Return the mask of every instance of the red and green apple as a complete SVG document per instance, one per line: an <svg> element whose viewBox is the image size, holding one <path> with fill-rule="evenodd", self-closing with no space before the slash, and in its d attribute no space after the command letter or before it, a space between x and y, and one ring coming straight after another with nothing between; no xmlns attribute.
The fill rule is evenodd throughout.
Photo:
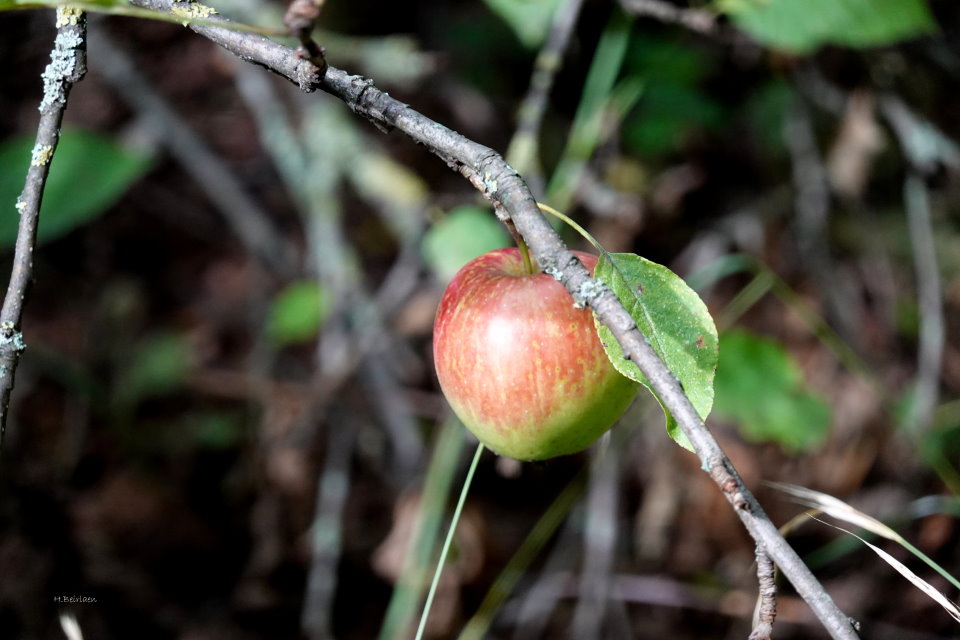
<svg viewBox="0 0 960 640"><path fill-rule="evenodd" d="M614 369L603 349L589 309L578 309L564 287L547 273L527 273L519 249L490 251L464 266L450 282L439 304L434 326L433 347L437 374L443 392L457 416L483 444L498 454L522 460L540 460L581 451L605 433L629 406L636 393L637 385ZM590 254L573 252L592 273L598 259Z"/></svg>

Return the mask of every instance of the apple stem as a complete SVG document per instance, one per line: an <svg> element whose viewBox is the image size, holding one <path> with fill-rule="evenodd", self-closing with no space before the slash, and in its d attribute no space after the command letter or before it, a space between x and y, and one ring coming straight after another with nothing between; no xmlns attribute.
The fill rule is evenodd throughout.
<svg viewBox="0 0 960 640"><path fill-rule="evenodd" d="M528 247L523 239L519 238L518 247L520 251L523 263L524 271L525 274L530 275L537 273L537 271L533 266Z"/></svg>
<svg viewBox="0 0 960 640"><path fill-rule="evenodd" d="M517 230L512 220L507 219L505 223L521 254L523 266L523 271L525 275L532 275L538 273L538 269L534 267L527 244L521 235Z"/></svg>
<svg viewBox="0 0 960 640"><path fill-rule="evenodd" d="M422 640L428 618L443 569L465 501L481 456L484 450L484 445L479 443L468 471L455 509L450 524L438 561L420 620L415 640ZM522 245L521 250L524 256L528 256L526 246Z"/></svg>

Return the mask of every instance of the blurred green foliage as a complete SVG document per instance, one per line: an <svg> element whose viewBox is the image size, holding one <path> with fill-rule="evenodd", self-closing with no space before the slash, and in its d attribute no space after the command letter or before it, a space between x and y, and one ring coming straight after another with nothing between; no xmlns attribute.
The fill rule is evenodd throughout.
<svg viewBox="0 0 960 640"><path fill-rule="evenodd" d="M794 53L809 53L825 45L838 45L859 48L888 45L899 41L935 32L935 25L925 0L802 0L719 0L718 7L729 14L736 25L763 44Z"/></svg>
<svg viewBox="0 0 960 640"><path fill-rule="evenodd" d="M44 243L67 233L105 212L135 182L147 172L151 163L150 155L122 147L110 137L78 130L64 130L51 165L43 197L38 233L38 243ZM24 178L31 161L31 153L35 139L33 135L25 135L6 142L0 148L0 205L5 213L0 216L0 247L12 246L16 238L19 218L13 214L16 201L24 186Z"/></svg>
<svg viewBox="0 0 960 640"><path fill-rule="evenodd" d="M146 335L133 347L129 360L120 372L115 388L114 401L119 408L130 408L147 399L164 395L173 391L181 386L188 372L191 360L191 349L185 338L179 334L172 331L161 331L156 333Z"/></svg>
<svg viewBox="0 0 960 640"><path fill-rule="evenodd" d="M772 79L758 87L748 99L745 106L744 113L751 135L764 151L775 157L783 156L786 151L783 132L788 109L794 97L794 92L790 85L779 79Z"/></svg>
<svg viewBox="0 0 960 640"><path fill-rule="evenodd" d="M830 411L826 404L806 388L798 365L782 346L773 340L739 329L726 332L720 336L720 360L715 381L715 412L718 416L735 422L745 437L751 441L775 442L788 452L796 453L812 449L824 441L830 426Z"/></svg>
<svg viewBox="0 0 960 640"><path fill-rule="evenodd" d="M625 73L644 79L644 92L639 104L631 113L624 124L624 141L631 150L645 157L664 155L679 150L698 129L716 127L724 121L725 112L722 105L702 87L712 70L709 58L699 50L672 40L650 37L635 37L625 62Z"/></svg>
<svg viewBox="0 0 960 640"><path fill-rule="evenodd" d="M233 448L240 444L245 434L244 419L236 414L223 411L201 411L187 414L182 423L186 443L204 448L216 450L225 450Z"/></svg>
<svg viewBox="0 0 960 640"><path fill-rule="evenodd" d="M441 282L447 282L469 261L489 251L511 245L511 241L503 226L488 209L470 206L462 206L453 210L443 219L430 227L424 237L422 244L422 253L427 264Z"/></svg>
<svg viewBox="0 0 960 640"><path fill-rule="evenodd" d="M523 45L529 48L534 48L540 45L546 37L553 15L562 0L485 0L486 4L509 25Z"/></svg>
<svg viewBox="0 0 960 640"><path fill-rule="evenodd" d="M288 284L275 298L270 309L266 327L267 337L276 345L281 346L309 341L315 338L332 308L332 303L330 291L315 280L304 280Z"/></svg>

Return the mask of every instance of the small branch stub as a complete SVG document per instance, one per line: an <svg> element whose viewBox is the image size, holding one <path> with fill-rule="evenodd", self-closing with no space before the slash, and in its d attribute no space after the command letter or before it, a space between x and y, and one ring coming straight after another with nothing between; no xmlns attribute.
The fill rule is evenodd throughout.
<svg viewBox="0 0 960 640"><path fill-rule="evenodd" d="M756 555L758 582L758 599L754 617L754 626L748 640L771 640L773 624L776 616L776 568L762 544L758 543L756 547Z"/></svg>
<svg viewBox="0 0 960 640"><path fill-rule="evenodd" d="M283 19L284 25L290 30L291 34L301 42L297 50L297 55L312 62L319 69L318 74L321 78L326 70L325 50L313 40L312 33L317 23L322 8L325 0L292 0Z"/></svg>

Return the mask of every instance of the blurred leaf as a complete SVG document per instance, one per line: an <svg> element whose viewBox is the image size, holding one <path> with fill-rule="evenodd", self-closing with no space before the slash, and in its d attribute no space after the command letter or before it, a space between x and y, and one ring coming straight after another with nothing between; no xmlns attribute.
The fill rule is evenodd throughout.
<svg viewBox="0 0 960 640"><path fill-rule="evenodd" d="M625 140L631 149L644 156L661 155L675 151L682 147L697 127L714 127L722 120L723 110L719 104L699 89L673 84L649 85L638 107L625 124Z"/></svg>
<svg viewBox="0 0 960 640"><path fill-rule="evenodd" d="M441 282L447 282L469 261L491 250L510 246L511 240L501 224L489 210L470 206L463 206L454 210L441 221L431 227L423 239L422 252L426 261Z"/></svg>
<svg viewBox="0 0 960 640"><path fill-rule="evenodd" d="M721 10L727 12L739 27L763 44L794 53L809 53L824 45L830 44L860 48L886 45L933 32L936 28L928 7L924 0L759 0L719 0L718 5Z"/></svg>
<svg viewBox="0 0 960 640"><path fill-rule="evenodd" d="M705 419L713 404L713 381L718 358L716 329L708 310L697 294L678 276L666 267L632 254L603 254L596 268L594 275L612 289L656 352L679 381L698 414ZM621 348L609 330L595 319L599 335L611 361L620 373L648 387L648 382L635 363L624 358ZM667 430L674 440L688 449L693 448L670 414L664 409L667 420Z"/></svg>
<svg viewBox="0 0 960 640"><path fill-rule="evenodd" d="M289 284L275 298L269 313L266 329L267 335L273 343L280 346L312 340L316 336L331 310L330 292L315 280L305 280Z"/></svg>
<svg viewBox="0 0 960 640"><path fill-rule="evenodd" d="M548 32L554 13L561 0L485 0L490 9L502 18L513 30L521 42L527 47L532 49L542 44Z"/></svg>
<svg viewBox="0 0 960 640"><path fill-rule="evenodd" d="M787 111L794 97L793 92L788 83L781 80L775 80L762 85L748 100L743 112L748 124L750 132L756 137L757 141L770 153L780 155L785 151L783 128Z"/></svg>
<svg viewBox="0 0 960 640"><path fill-rule="evenodd" d="M244 433L243 422L237 416L227 413L210 411L188 415L185 426L189 438L197 445L210 449L229 449L234 447L242 440Z"/></svg>
<svg viewBox="0 0 960 640"><path fill-rule="evenodd" d="M390 201L397 206L422 207L426 203L428 192L427 186L418 174L387 156L382 154L368 152L358 159L359 163L352 175L365 196L380 201Z"/></svg>
<svg viewBox="0 0 960 640"><path fill-rule="evenodd" d="M774 341L742 330L724 332L720 340L721 359L717 370L715 411L717 415L736 422L744 436L749 440L775 442L789 452L798 452L811 449L821 443L827 434L830 426L830 409L806 389L798 366L784 348Z"/></svg>
<svg viewBox="0 0 960 640"><path fill-rule="evenodd" d="M653 38L638 39L631 48L626 63L628 73L643 80L645 88L643 97L624 124L624 139L631 149L644 156L660 155L676 151L685 144L691 134L699 127L716 127L722 122L724 111L721 105L699 86L711 71L711 62L700 50L672 41Z"/></svg>
<svg viewBox="0 0 960 640"><path fill-rule="evenodd" d="M698 84L710 73L712 65L710 58L701 51L686 43L652 36L634 39L625 63L628 73L641 76L646 84L669 83L688 86Z"/></svg>
<svg viewBox="0 0 960 640"><path fill-rule="evenodd" d="M131 407L147 398L159 396L170 392L178 388L186 377L190 363L190 353L189 346L184 338L174 333L160 333L145 338L134 348L128 367L119 381L116 399L121 406Z"/></svg>
<svg viewBox="0 0 960 640"><path fill-rule="evenodd" d="M370 150L358 156L354 165L350 167L350 176L362 196L377 205L377 211L382 213L394 235L404 241L408 240L415 241L422 228L423 210L427 203L428 191L426 184L416 173L404 165L383 154Z"/></svg>
<svg viewBox="0 0 960 640"><path fill-rule="evenodd" d="M149 155L122 148L110 138L89 132L77 131L64 131L52 161L42 203L37 242L43 243L65 234L103 213L138 179L145 174L150 164ZM33 135L14 139L0 146L0 211L0 247L12 246L16 238L19 219L15 212L15 204L23 188L24 181L31 159L31 152L35 141Z"/></svg>

